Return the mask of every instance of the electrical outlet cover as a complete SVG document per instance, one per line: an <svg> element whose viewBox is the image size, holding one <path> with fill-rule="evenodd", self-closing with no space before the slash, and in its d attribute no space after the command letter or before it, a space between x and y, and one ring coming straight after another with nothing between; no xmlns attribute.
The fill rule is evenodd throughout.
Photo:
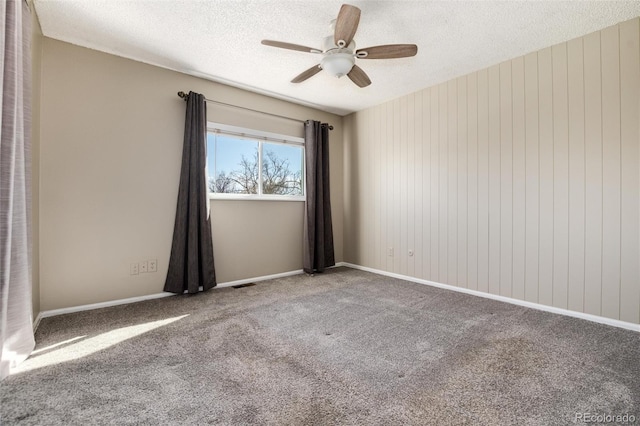
<svg viewBox="0 0 640 426"><path fill-rule="evenodd" d="M148 272L148 262L146 261L142 261L144 262L140 262L140 269L139 267L140 273L144 273Z"/></svg>
<svg viewBox="0 0 640 426"><path fill-rule="evenodd" d="M137 263L131 263L130 266L130 275L137 275L139 272L139 264Z"/></svg>
<svg viewBox="0 0 640 426"><path fill-rule="evenodd" d="M153 260L148 260L148 272L156 272L157 270L157 260L155 259L151 259Z"/></svg>

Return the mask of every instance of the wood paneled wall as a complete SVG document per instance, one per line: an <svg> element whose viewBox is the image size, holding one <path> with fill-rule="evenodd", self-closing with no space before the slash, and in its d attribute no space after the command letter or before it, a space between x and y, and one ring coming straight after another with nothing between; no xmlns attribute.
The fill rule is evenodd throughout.
<svg viewBox="0 0 640 426"><path fill-rule="evenodd" d="M345 261L368 267L561 308L640 324L640 124L640 19L637 18L580 38L535 52L345 117Z"/></svg>

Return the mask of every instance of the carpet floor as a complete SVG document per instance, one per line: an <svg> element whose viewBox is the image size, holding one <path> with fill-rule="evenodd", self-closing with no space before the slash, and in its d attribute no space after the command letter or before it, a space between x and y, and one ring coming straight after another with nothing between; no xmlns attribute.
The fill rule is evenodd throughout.
<svg viewBox="0 0 640 426"><path fill-rule="evenodd" d="M218 289L191 296L178 296L42 319L36 335L36 352L0 384L0 423L4 425L204 424L327 425L554 425L583 423L597 415L640 423L640 333L413 283L347 268L336 268L312 277L301 275L261 282L251 287Z"/></svg>

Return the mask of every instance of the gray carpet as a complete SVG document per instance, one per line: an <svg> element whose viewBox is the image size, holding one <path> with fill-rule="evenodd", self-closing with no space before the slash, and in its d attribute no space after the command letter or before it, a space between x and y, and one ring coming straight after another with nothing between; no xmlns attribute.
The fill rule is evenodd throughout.
<svg viewBox="0 0 640 426"><path fill-rule="evenodd" d="M314 277L298 276L262 282L251 287L218 289L193 296L179 296L43 319L38 329L36 353L0 385L2 424L157 424L388 425L446 425L450 424L543 425L574 424L576 413L634 416L640 424L640 333L620 329L344 268L337 268Z"/></svg>

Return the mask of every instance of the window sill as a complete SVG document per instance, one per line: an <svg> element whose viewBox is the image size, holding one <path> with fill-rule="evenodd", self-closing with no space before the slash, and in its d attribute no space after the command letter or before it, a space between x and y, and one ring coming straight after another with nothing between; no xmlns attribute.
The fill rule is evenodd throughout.
<svg viewBox="0 0 640 426"><path fill-rule="evenodd" d="M209 194L209 200L217 200L240 201L284 201L305 202L305 196L294 196L272 195L266 195L242 194Z"/></svg>

